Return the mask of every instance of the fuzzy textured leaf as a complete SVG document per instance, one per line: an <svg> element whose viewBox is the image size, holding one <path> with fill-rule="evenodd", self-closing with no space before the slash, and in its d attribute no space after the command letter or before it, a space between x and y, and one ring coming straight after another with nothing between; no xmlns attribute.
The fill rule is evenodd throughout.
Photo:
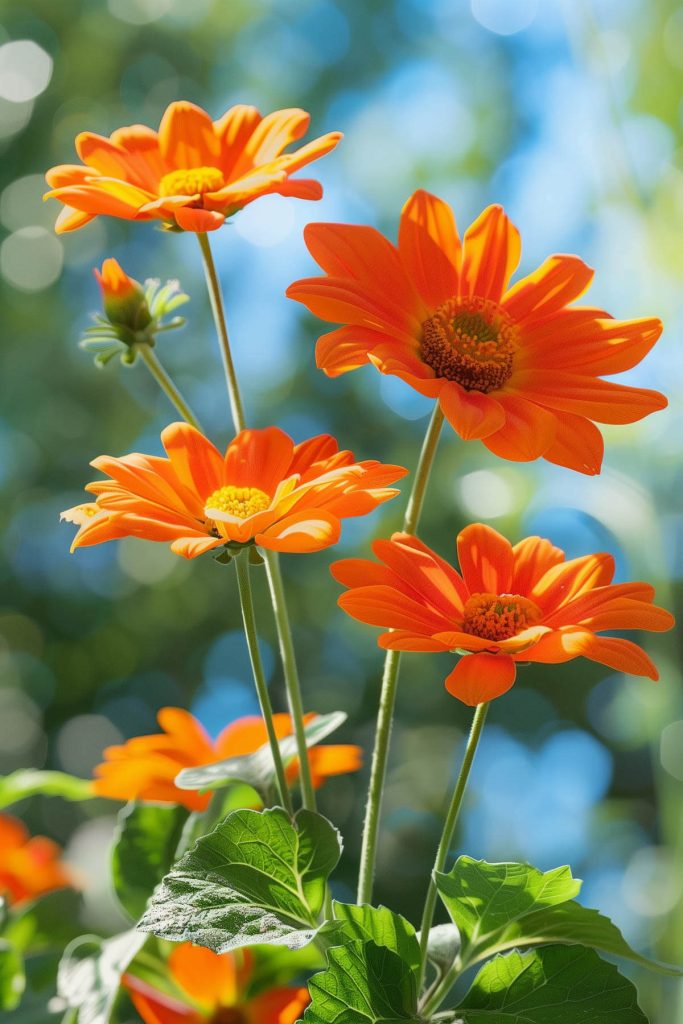
<svg viewBox="0 0 683 1024"><path fill-rule="evenodd" d="M112 877L115 891L121 904L134 921L138 920L144 912L148 900L153 890L173 864L174 857L189 812L181 807L130 803L119 814L118 823L112 854Z"/></svg>
<svg viewBox="0 0 683 1024"><path fill-rule="evenodd" d="M323 904L326 880L338 861L341 851L340 835L325 818L311 811L301 811L293 822L284 810L276 808L262 812L247 810L233 812L209 834L199 839L193 848L175 865L154 893L139 927L160 937L174 941L191 941L220 952L258 943L284 944L294 949L309 943L318 929L318 917Z"/></svg>
<svg viewBox="0 0 683 1024"><path fill-rule="evenodd" d="M464 999L456 1011L454 1020L466 1024L576 1024L580 1021L590 1024L647 1024L647 1020L637 1003L637 993L632 983L621 975L614 966L604 961L592 950L578 946L549 946L521 954L516 952L497 956L481 969Z"/></svg>
<svg viewBox="0 0 683 1024"><path fill-rule="evenodd" d="M405 963L398 954L373 942L353 941L328 950L328 966L326 970L314 976L309 983L311 1001L302 1018L305 1024L417 1024L417 1000L415 975L409 964Z"/></svg>

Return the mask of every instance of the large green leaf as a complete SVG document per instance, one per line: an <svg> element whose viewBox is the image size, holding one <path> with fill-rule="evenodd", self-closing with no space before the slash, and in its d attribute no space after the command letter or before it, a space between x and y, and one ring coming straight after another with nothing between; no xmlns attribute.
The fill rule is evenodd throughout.
<svg viewBox="0 0 683 1024"><path fill-rule="evenodd" d="M328 965L326 970L314 976L309 983L311 1002L303 1017L304 1024L393 1024L418 1023L415 975L409 964L405 963L398 954L373 942L353 941L328 950Z"/></svg>
<svg viewBox="0 0 683 1024"><path fill-rule="evenodd" d="M246 783L254 789L266 800L270 797L275 777L275 770L270 745L267 743L251 754L230 758L203 766L183 769L175 779L175 784L181 789L196 791L212 790L237 782ZM306 742L308 747L316 745L341 726L348 716L342 712L333 712L325 715L318 715L305 725ZM281 740L279 744L284 762L292 760L297 755L297 744L294 735Z"/></svg>
<svg viewBox="0 0 683 1024"><path fill-rule="evenodd" d="M14 1009L20 1001L25 985L25 976L22 956L16 949L4 940L0 938L0 1010L7 1011Z"/></svg>
<svg viewBox="0 0 683 1024"><path fill-rule="evenodd" d="M58 993L65 1001L69 1009L77 1011L77 1024L109 1024L119 994L121 977L148 937L133 930L103 941L95 936L82 936L70 944L65 951L58 971Z"/></svg>
<svg viewBox="0 0 683 1024"><path fill-rule="evenodd" d="M342 936L341 943L348 939L373 942L379 946L387 948L398 954L417 974L420 966L420 948L413 925L403 917L384 907L375 908L367 904L359 905L346 904L335 901L332 906L335 920L333 924L335 936ZM334 928L334 924L338 924L339 928Z"/></svg>
<svg viewBox="0 0 683 1024"><path fill-rule="evenodd" d="M6 807L34 794L58 796L71 801L78 801L95 798L91 781L73 776L57 771L44 771L27 769L17 771L0 778L0 808Z"/></svg>
<svg viewBox="0 0 683 1024"><path fill-rule="evenodd" d="M144 912L148 900L153 890L173 864L174 858L189 812L182 807L130 803L119 813L117 829L112 850L112 875L115 891L121 904L133 920L137 921Z"/></svg>
<svg viewBox="0 0 683 1024"><path fill-rule="evenodd" d="M528 952L497 956L481 969L455 1014L455 1020L470 1024L579 1024L647 1024L647 1020L637 1003L637 994L634 985L621 975L614 966L604 961L592 950L577 946L549 946Z"/></svg>
<svg viewBox="0 0 683 1024"><path fill-rule="evenodd" d="M193 848L172 869L154 893L139 927L166 939L193 942L221 952L251 944L272 943L298 948L311 941L319 926L318 917L323 904L326 880L338 861L341 851L340 835L325 818L311 811L301 811L293 822L284 810L277 808L262 812L243 810L233 812L209 834L199 839Z"/></svg>

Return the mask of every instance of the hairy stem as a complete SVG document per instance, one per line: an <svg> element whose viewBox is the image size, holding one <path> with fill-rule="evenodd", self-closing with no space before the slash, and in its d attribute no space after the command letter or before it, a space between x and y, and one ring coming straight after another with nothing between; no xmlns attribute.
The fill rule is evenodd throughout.
<svg viewBox="0 0 683 1024"><path fill-rule="evenodd" d="M162 365L153 349L147 343L136 346L139 354L154 379L184 420L199 430L201 430L200 422L178 388Z"/></svg>

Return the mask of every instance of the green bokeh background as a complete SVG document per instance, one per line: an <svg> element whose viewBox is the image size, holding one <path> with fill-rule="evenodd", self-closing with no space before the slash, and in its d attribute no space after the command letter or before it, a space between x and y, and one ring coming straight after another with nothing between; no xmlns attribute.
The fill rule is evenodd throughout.
<svg viewBox="0 0 683 1024"><path fill-rule="evenodd" d="M215 732L234 716L255 712L232 571L206 557L188 565L159 546L133 540L68 555L72 527L58 524L58 511L78 502L96 454L159 450L158 431L175 416L142 366L97 368L76 343L99 299L90 268L114 254L134 277L178 278L192 297L185 330L165 336L157 349L219 444L230 439L228 412L195 239L105 219L60 240L51 231L58 205L41 201L43 170L73 159L74 135L139 122L156 126L168 101L190 98L217 116L234 102L254 102L262 111L300 105L312 113L312 131L344 130L342 146L314 168L327 190L321 203L262 200L213 237L249 419L256 425L278 422L298 440L328 430L360 456L414 466L430 407L398 381L382 380L369 368L331 382L314 368L313 344L324 328L283 297L287 283L314 271L301 239L302 226L311 219L371 222L394 238L401 204L418 185L451 200L462 227L488 202L503 201L523 233L525 272L553 251L577 251L598 270L589 300L618 316L661 315L667 330L656 350L627 380L667 392L671 408L636 426L606 428L607 453L602 477L588 480L554 466L508 464L444 431L420 535L449 558L457 530L474 518L490 523L513 539L539 531L574 555L605 549L617 556L619 577L655 582L660 603L676 610L683 567L681 390L683 8L672 0L583 0L577 3L426 0L191 0L30 0L0 3L0 283L3 329L0 345L0 467L2 542L0 625L0 770L47 766L89 776L105 745L154 729L155 712L166 703L188 706ZM568 860L586 882L583 900L613 916L639 950L683 962L683 711L678 634L642 639L663 670L660 684L617 676L587 662L527 669L513 691L493 706L456 849L491 859L526 858L545 868ZM442 689L450 658L410 656L403 663L376 890L378 899L416 920L469 713ZM399 527L404 497L348 528L336 551L284 559L307 708L349 712L340 739L361 743L369 755L381 667L373 631L343 617L327 567L339 554L367 553L369 540ZM37 796L17 809L31 829L54 836L82 876L85 893L83 929L111 934L123 924L107 884L107 849L117 805L103 801L79 806ZM353 892L366 783L366 774L330 781L320 799L345 836L346 854L337 882L341 896ZM645 1008L655 1024L672 1024L683 1011L677 983L633 970ZM284 707L264 582L258 602L274 704ZM4 45L31 39L43 53L23 50L18 71Z"/></svg>

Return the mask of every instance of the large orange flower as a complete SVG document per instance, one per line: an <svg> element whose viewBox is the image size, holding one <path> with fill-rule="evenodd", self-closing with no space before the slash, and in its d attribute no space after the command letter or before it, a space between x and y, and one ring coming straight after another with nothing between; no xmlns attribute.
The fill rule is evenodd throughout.
<svg viewBox="0 0 683 1024"><path fill-rule="evenodd" d="M0 895L12 905L30 900L44 893L71 885L72 879L68 871L60 861L61 851L58 845L44 836L30 836L22 822L15 818L0 814Z"/></svg>
<svg viewBox="0 0 683 1024"><path fill-rule="evenodd" d="M520 259L520 235L499 205L487 208L468 229L461 244L450 206L431 194L419 190L407 201L402 214L397 248L372 227L309 223L304 233L310 251L327 276L298 280L286 292L321 318L346 325L318 339L317 364L331 377L370 363L383 373L397 375L425 396L437 399L445 416L463 440L481 439L494 455L516 461L547 460L590 475L600 471L604 441L594 423L631 423L668 404L660 393L601 380L601 375L611 375L634 367L657 341L663 327L657 318L618 322L601 309L569 305L586 291L594 272L575 255L552 255L537 270L510 287L510 279Z"/></svg>
<svg viewBox="0 0 683 1024"><path fill-rule="evenodd" d="M65 204L55 227L59 233L80 228L100 214L131 220L161 219L167 226L200 233L219 228L228 217L261 196L274 193L310 200L321 199L323 189L316 180L290 178L293 173L334 149L343 135L333 131L288 154L282 151L307 132L311 116L301 109L278 110L264 117L252 106L238 105L230 109L215 123L203 109L187 101L170 103L161 121L158 132L141 125L119 128L109 138L85 131L76 137L76 149L83 164L55 166L45 175L51 190L45 197L55 197Z"/></svg>
<svg viewBox="0 0 683 1024"><path fill-rule="evenodd" d="M124 744L107 748L104 752L105 761L96 767L93 788L97 795L120 800L142 800L183 805L191 811L203 811L209 804L210 794L179 789L175 784L175 778L182 769L201 766L225 759L253 753L269 741L263 719L256 716L242 717L225 727L214 742L199 723L187 710L168 706L159 711L158 718L162 733L132 738ZM313 747L308 751L313 784L317 789L328 777L358 770L361 766L361 749L353 745L327 745ZM289 714L278 713L272 717L278 740L290 735L294 732ZM296 758L288 765L288 776L292 782L298 777L298 762ZM305 716L306 723L316 716L309 714Z"/></svg>
<svg viewBox="0 0 683 1024"><path fill-rule="evenodd" d="M125 974L123 982L144 1024L248 1024L292 1024L299 1019L309 1001L307 988L279 987L251 996L249 989L253 968L252 954L248 951L217 954L208 949L186 943L173 948L168 960L170 980L179 997L160 991L132 974Z"/></svg>
<svg viewBox="0 0 683 1024"><path fill-rule="evenodd" d="M462 531L457 538L460 573L415 537L400 533L374 543L373 550L383 564L355 558L338 561L331 568L336 579L350 589L340 597L339 604L351 616L363 622L391 629L378 638L381 647L400 651L451 652L463 655L445 681L448 692L470 706L498 697L514 685L517 662L561 663L582 656L618 671L658 679L657 669L642 649L627 639L596 635L605 630L639 629L665 632L675 623L669 612L653 604L654 589L644 582L613 584L614 560L609 554L594 554L566 561L564 553L545 539L530 537L513 546L492 528L475 523Z"/></svg>
<svg viewBox="0 0 683 1024"><path fill-rule="evenodd" d="M86 489L98 496L96 501L66 511L62 517L81 526L71 549L131 535L171 543L172 551L190 559L218 546L256 544L268 549L286 552L311 552L330 546L339 539L342 518L364 515L399 492L386 486L407 474L405 468L372 461L356 462L351 451L339 451L335 439L323 434L297 445L281 429L243 430L229 446L224 457L199 431L185 423L173 423L160 435L168 458L132 454L118 458L102 456L91 463L112 479L90 483Z"/></svg>

